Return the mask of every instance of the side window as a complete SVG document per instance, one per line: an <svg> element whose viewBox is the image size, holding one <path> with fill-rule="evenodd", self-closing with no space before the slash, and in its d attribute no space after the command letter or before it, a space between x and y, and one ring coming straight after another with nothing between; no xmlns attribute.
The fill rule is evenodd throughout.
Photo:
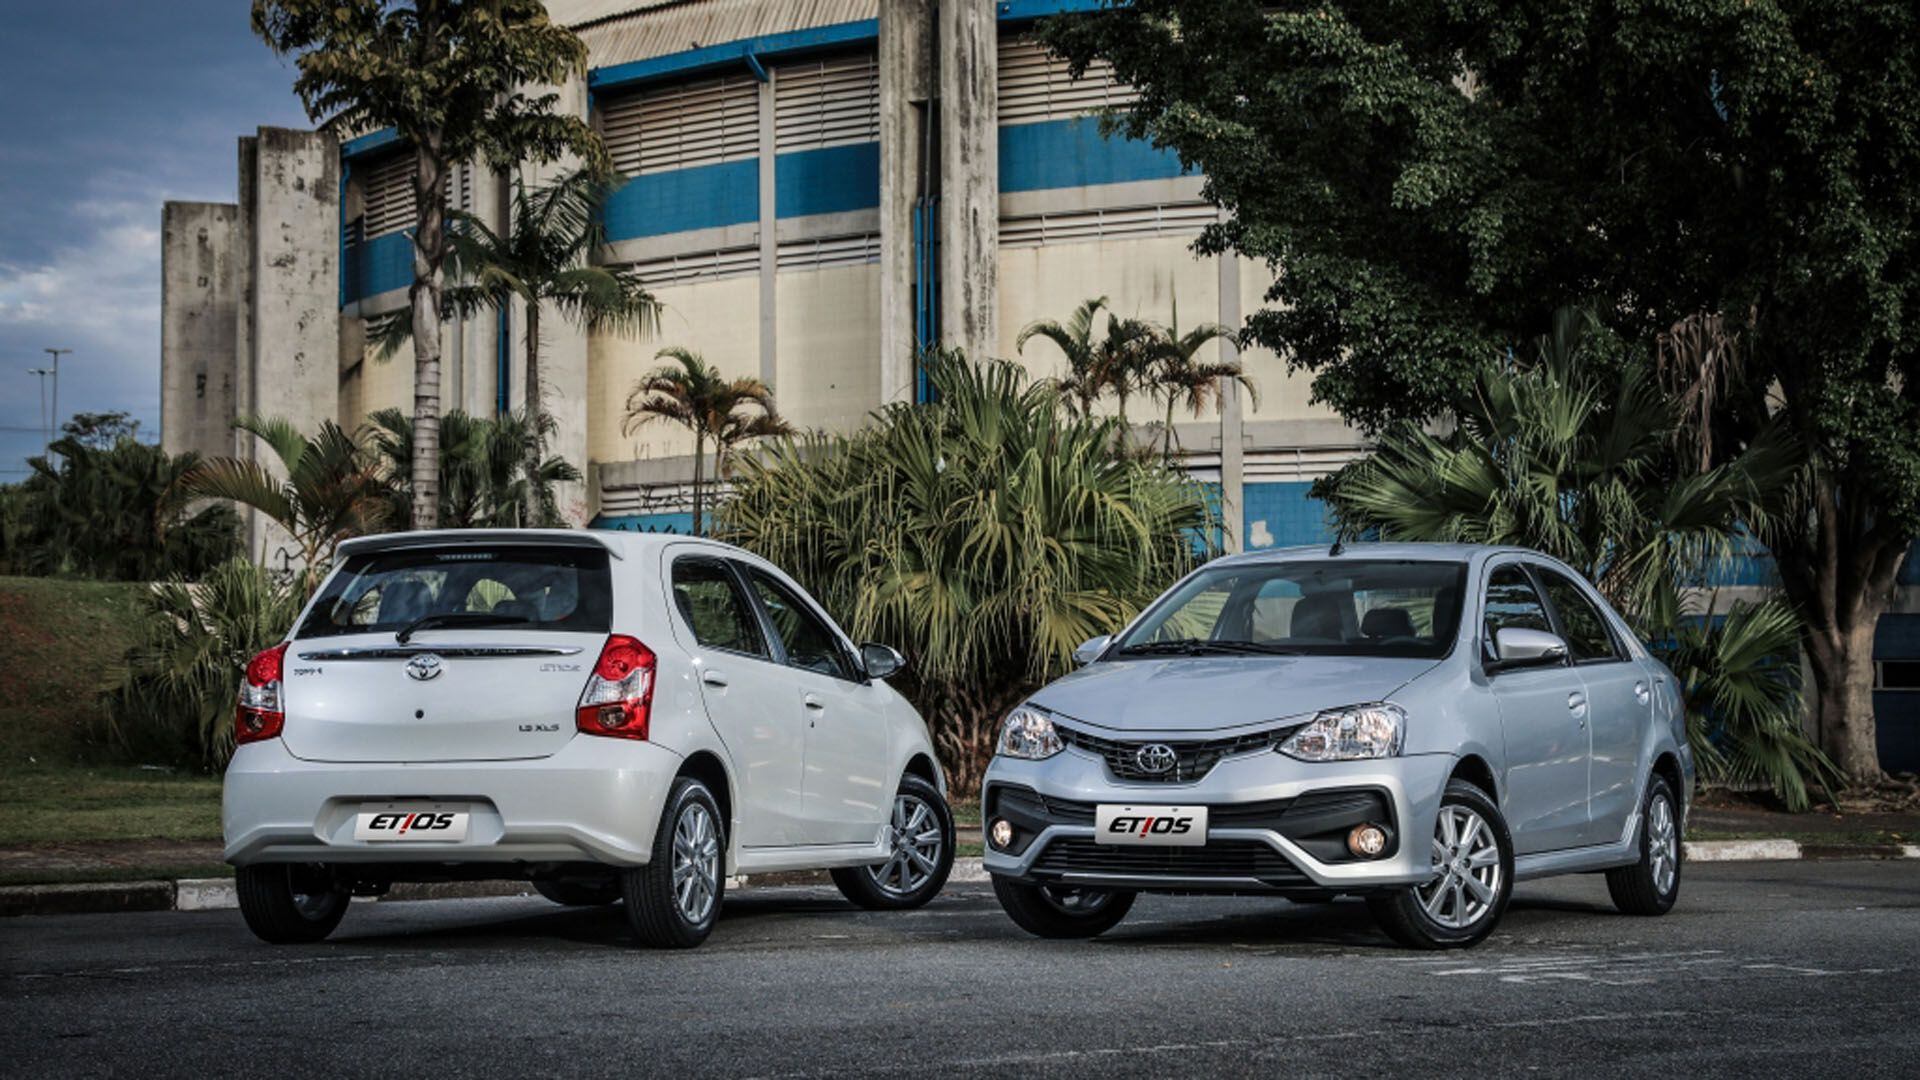
<svg viewBox="0 0 1920 1080"><path fill-rule="evenodd" d="M1618 659L1620 654L1603 616L1577 584L1558 572L1542 567L1535 567L1544 588L1558 616L1574 662L1585 662Z"/></svg>
<svg viewBox="0 0 1920 1080"><path fill-rule="evenodd" d="M1544 605L1523 569L1517 564L1508 564L1495 568L1486 589L1484 651L1490 656L1497 631L1506 628L1521 628L1551 631L1552 627Z"/></svg>
<svg viewBox="0 0 1920 1080"><path fill-rule="evenodd" d="M748 600L741 592L735 579L722 562L713 559L681 558L672 563L672 591L675 604L701 646L766 657L771 655L762 637Z"/></svg>
<svg viewBox="0 0 1920 1080"><path fill-rule="evenodd" d="M836 635L804 604L779 582L757 569L746 567L746 573L756 593L766 608L776 633L780 637L791 665L834 677L851 680L857 677Z"/></svg>

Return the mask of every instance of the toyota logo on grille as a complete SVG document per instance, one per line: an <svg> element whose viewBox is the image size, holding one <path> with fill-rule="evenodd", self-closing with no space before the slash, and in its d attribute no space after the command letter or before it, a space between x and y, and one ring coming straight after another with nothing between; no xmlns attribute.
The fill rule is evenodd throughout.
<svg viewBox="0 0 1920 1080"><path fill-rule="evenodd" d="M1162 742L1143 746L1136 751L1135 758L1136 763L1143 772L1156 775L1165 773L1174 769L1178 763L1178 757L1173 748Z"/></svg>
<svg viewBox="0 0 1920 1080"><path fill-rule="evenodd" d="M422 653L412 657L406 664L406 670L409 676L416 680L425 681L438 677L442 671L442 660L438 655L431 653Z"/></svg>

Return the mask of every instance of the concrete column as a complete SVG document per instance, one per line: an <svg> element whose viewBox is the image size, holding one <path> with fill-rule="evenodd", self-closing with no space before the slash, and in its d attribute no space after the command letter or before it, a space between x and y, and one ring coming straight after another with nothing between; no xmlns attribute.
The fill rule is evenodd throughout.
<svg viewBox="0 0 1920 1080"><path fill-rule="evenodd" d="M500 345L499 329L501 320L497 313L487 312L467 321L461 335L466 364L466 377L462 383L459 406L471 415L483 418L495 416L498 406ZM506 175L480 161L468 165L472 172L472 212L485 220L489 227L499 232L507 227L509 188Z"/></svg>
<svg viewBox="0 0 1920 1080"><path fill-rule="evenodd" d="M161 446L171 455L191 450L206 456L225 456L231 452L231 425L236 412L236 339L238 206L230 204L167 202L163 207L161 369Z"/></svg>
<svg viewBox="0 0 1920 1080"><path fill-rule="evenodd" d="M997 10L994 0L944 0L938 10L939 84L941 99L941 188L939 250L942 338L947 345L962 347L974 360L989 358L997 348L997 232L999 216L997 98Z"/></svg>
<svg viewBox="0 0 1920 1080"><path fill-rule="evenodd" d="M1223 544L1226 552L1235 553L1244 549L1244 443L1241 387L1235 379L1222 379L1220 410L1221 497L1220 508L1223 527ZM1230 251L1218 256L1218 321L1237 333L1242 324L1240 265L1238 256ZM1226 362L1238 358L1237 346L1232 338L1221 338L1221 361Z"/></svg>
<svg viewBox="0 0 1920 1080"><path fill-rule="evenodd" d="M253 145L251 180L245 203L253 211L250 225L251 411L288 420L304 434L312 435L324 421L336 419L339 394L339 144L329 133L261 127ZM284 564L277 551L286 538L270 536L263 521L256 521L252 533L255 554L277 568ZM278 459L264 450L253 454L278 473Z"/></svg>
<svg viewBox="0 0 1920 1080"><path fill-rule="evenodd" d="M918 197L934 188L935 164L927 159L931 149L928 139L935 85L932 57L933 16L930 0L891 0L881 5L878 46L880 127L880 400L882 404L914 400L915 340L913 216Z"/></svg>
<svg viewBox="0 0 1920 1080"><path fill-rule="evenodd" d="M777 69L768 69L758 92L758 208L759 286L758 313L760 378L768 387L777 389L778 354L777 315L777 258L776 115Z"/></svg>
<svg viewBox="0 0 1920 1080"><path fill-rule="evenodd" d="M234 241L235 253L235 406L237 415L250 415L255 412L254 381L254 312L253 279L254 237L257 218L256 180L259 142L253 135L238 138L237 155L237 212ZM228 432L228 452L242 459L253 459L255 447L254 437L235 431ZM242 510L243 522L251 522L252 512Z"/></svg>

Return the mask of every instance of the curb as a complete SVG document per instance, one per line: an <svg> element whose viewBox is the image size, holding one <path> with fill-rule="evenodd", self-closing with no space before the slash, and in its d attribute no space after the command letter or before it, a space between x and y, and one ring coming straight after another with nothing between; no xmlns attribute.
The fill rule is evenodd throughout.
<svg viewBox="0 0 1920 1080"><path fill-rule="evenodd" d="M158 911L208 911L238 908L235 882L230 878L0 886L0 917L8 916ZM1815 859L1920 859L1920 845L1820 845L1782 839L1720 841L1690 841L1685 844L1685 859L1695 862L1743 862ZM527 883L482 881L399 885L377 902L531 896L537 895ZM824 872L728 878L729 889L827 884ZM956 859L949 884L984 884L990 880L979 857ZM356 902L376 902L373 897Z"/></svg>

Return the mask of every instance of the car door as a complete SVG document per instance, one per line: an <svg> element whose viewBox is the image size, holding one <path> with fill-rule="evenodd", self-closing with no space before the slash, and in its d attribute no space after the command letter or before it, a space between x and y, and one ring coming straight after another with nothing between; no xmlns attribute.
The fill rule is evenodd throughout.
<svg viewBox="0 0 1920 1080"><path fill-rule="evenodd" d="M1591 754L1589 772L1589 825L1585 843L1597 844L1619 841L1638 802L1638 779L1643 770L1640 755L1651 714L1654 689L1648 672L1625 650L1586 587L1550 566L1535 565L1533 569L1555 617L1556 632L1568 642L1571 660L1587 686Z"/></svg>
<svg viewBox="0 0 1920 1080"><path fill-rule="evenodd" d="M804 811L808 844L872 843L892 806L885 707L889 693L883 685L867 680L845 638L798 587L762 567L742 561L739 565L797 686L796 699L805 718Z"/></svg>
<svg viewBox="0 0 1920 1080"><path fill-rule="evenodd" d="M779 664L752 602L726 559L688 547L669 552L669 590L674 611L674 634L698 668L703 704L733 764L739 841L744 848L778 847L804 842L802 767L805 745L802 720L793 698L797 692L789 669Z"/></svg>
<svg viewBox="0 0 1920 1080"><path fill-rule="evenodd" d="M1506 753L1506 815L1517 855L1581 846L1588 831L1588 776L1590 752L1585 685L1578 671L1565 664L1489 671L1489 682L1500 713ZM1520 561L1510 561L1491 568L1482 597L1482 661L1494 661L1493 644L1497 630L1512 627L1552 631L1552 619L1533 581Z"/></svg>

